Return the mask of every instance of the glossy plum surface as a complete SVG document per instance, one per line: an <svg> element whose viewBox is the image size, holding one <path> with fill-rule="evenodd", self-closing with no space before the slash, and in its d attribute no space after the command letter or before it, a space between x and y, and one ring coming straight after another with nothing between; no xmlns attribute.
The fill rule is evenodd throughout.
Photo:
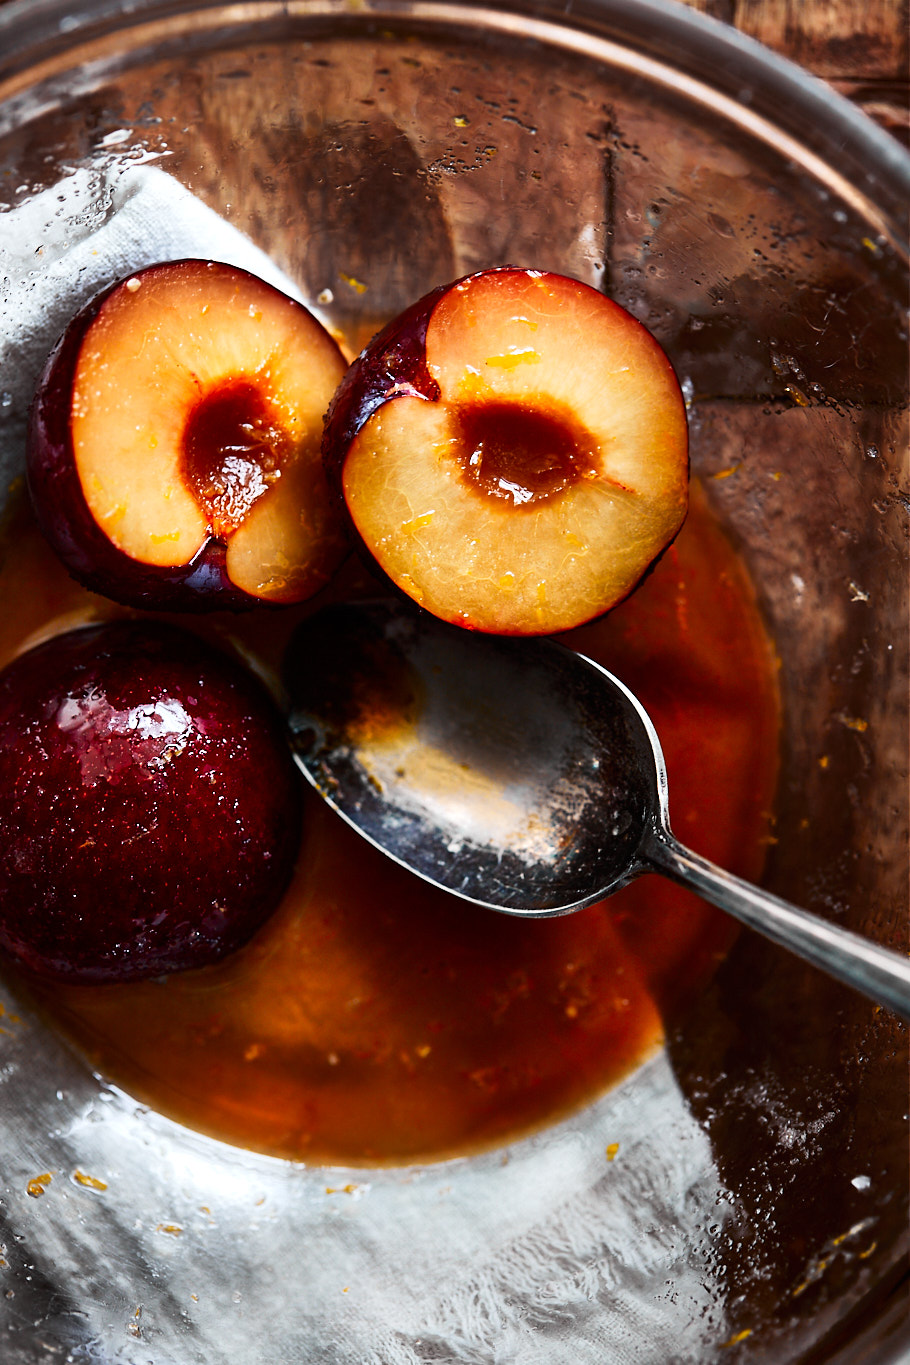
<svg viewBox="0 0 910 1365"><path fill-rule="evenodd" d="M201 966L220 958L245 942L276 907L291 876L300 834L300 788L278 716L264 687L238 663L193 636L160 624L123 621L80 629L52 638L13 660L0 679L0 947L33 972L76 982L126 981Z"/></svg>

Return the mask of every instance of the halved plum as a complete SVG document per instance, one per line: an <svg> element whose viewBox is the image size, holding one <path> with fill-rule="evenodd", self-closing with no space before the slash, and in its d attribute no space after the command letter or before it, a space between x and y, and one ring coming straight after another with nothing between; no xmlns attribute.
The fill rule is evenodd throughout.
<svg viewBox="0 0 910 1365"><path fill-rule="evenodd" d="M500 634L541 634L565 630L603 614L627 595L680 529L687 509L688 454L686 410L672 366L654 337L627 312L589 286L552 273L507 267L475 274L431 292L376 337L349 370L328 414L323 448L327 468L362 543L392 582L432 614L471 629Z"/></svg>
<svg viewBox="0 0 910 1365"><path fill-rule="evenodd" d="M79 982L125 981L209 964L243 944L276 908L290 879L300 840L301 786L275 705L259 681L239 663L188 633L156 623L118 621L60 634L15 659L0 675L0 946L26 968L43 976Z"/></svg>
<svg viewBox="0 0 910 1365"><path fill-rule="evenodd" d="M335 340L305 307L244 270L205 260L184 260L151 266L102 293L77 315L51 355L40 381L31 415L27 463L30 491L42 530L73 576L92 589L128 605L182 610L242 609L260 602L282 604L303 600L324 585L348 550L344 526L328 488L320 455L323 417L347 364Z"/></svg>

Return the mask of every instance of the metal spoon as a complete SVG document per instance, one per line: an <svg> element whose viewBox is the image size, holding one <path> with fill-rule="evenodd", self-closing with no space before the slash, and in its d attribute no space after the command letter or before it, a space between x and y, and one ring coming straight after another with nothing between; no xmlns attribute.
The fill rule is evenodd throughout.
<svg viewBox="0 0 910 1365"><path fill-rule="evenodd" d="M314 787L345 820L390 857L428 881L479 905L523 916L554 916L600 901L641 873L656 872L683 883L754 929L910 1020L910 962L898 954L823 920L737 878L681 845L669 831L666 769L657 734L642 706L623 684L603 668L549 639L516 640L470 634L395 602L373 602L329 607L302 623L285 660L295 758Z"/></svg>

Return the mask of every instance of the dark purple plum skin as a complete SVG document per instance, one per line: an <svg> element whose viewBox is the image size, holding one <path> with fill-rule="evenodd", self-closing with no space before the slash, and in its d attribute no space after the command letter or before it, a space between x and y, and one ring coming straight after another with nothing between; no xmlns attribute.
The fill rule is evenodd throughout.
<svg viewBox="0 0 910 1365"><path fill-rule="evenodd" d="M0 948L30 972L75 983L121 982L204 966L241 947L276 908L289 882L299 847L302 791L280 716L265 688L239 663L189 633L154 622L118 621L61 634L16 658L0 675Z"/></svg>
<svg viewBox="0 0 910 1365"><path fill-rule="evenodd" d="M433 402L439 399L439 387L427 371L425 352L428 325L437 301L454 286L443 285L430 292L408 308L377 334L349 367L326 414L323 441L323 457L332 486L338 490L345 460L352 441L369 418L387 402L410 392Z"/></svg>
<svg viewBox="0 0 910 1365"><path fill-rule="evenodd" d="M275 606L248 595L232 583L226 572L226 545L218 538L210 537L186 566L165 567L141 563L117 548L95 521L84 497L74 457L70 420L73 381L85 335L108 297L125 282L122 278L100 292L76 314L50 355L38 383L30 412L26 457L27 482L36 517L43 534L72 576L91 590L126 605L148 609L187 612L221 610L244 611L256 606ZM138 274L145 275L160 267L149 266ZM165 262L168 267L183 262Z"/></svg>
<svg viewBox="0 0 910 1365"><path fill-rule="evenodd" d="M347 506L343 488L344 465L352 442L369 418L386 403L404 394L417 395L429 401L439 401L439 388L426 367L426 333L436 303L453 285L443 285L428 293L393 320L376 335L349 367L326 414L322 446L322 456L330 489L341 514L350 543L355 547L363 564L385 589L403 598L407 597L395 582L384 572L360 534Z"/></svg>

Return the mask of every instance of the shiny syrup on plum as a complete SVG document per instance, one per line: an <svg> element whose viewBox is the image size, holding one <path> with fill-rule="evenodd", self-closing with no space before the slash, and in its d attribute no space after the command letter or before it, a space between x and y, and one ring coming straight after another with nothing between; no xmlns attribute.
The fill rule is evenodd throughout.
<svg viewBox="0 0 910 1365"><path fill-rule="evenodd" d="M129 985L29 987L46 1014L79 1044L95 1067L155 1109L218 1138L272 1154L315 1162L365 1164L435 1159L480 1150L531 1132L587 1104L652 1053L714 971L737 931L730 920L666 879L643 877L604 904L555 920L525 921L485 911L432 890L377 853L308 792L301 854L284 904L248 945L217 966ZM674 829L685 842L743 876L758 877L770 831L779 721L775 661L745 570L694 485L690 516L680 535L636 593L602 620L561 637L615 672L641 697L660 733L669 771ZM22 499L8 527L0 588L9 607L0 620L0 665L35 640L82 622L130 614L73 584L44 543ZM285 642L301 615L328 601L377 591L353 559L325 592L302 609L189 621L192 630L239 646L276 676Z"/></svg>
<svg viewBox="0 0 910 1365"><path fill-rule="evenodd" d="M267 490L290 455L291 443L270 403L257 385L245 379L232 379L202 396L190 413L184 433L184 470L187 483L208 519L211 533L219 537L229 537L243 521L252 506Z"/></svg>
<svg viewBox="0 0 910 1365"><path fill-rule="evenodd" d="M525 408L511 402L485 402L466 405L456 410L454 425L460 449L466 452L464 478L489 496L510 501L514 507L534 506L551 498L579 479L595 472L594 441L566 414Z"/></svg>

